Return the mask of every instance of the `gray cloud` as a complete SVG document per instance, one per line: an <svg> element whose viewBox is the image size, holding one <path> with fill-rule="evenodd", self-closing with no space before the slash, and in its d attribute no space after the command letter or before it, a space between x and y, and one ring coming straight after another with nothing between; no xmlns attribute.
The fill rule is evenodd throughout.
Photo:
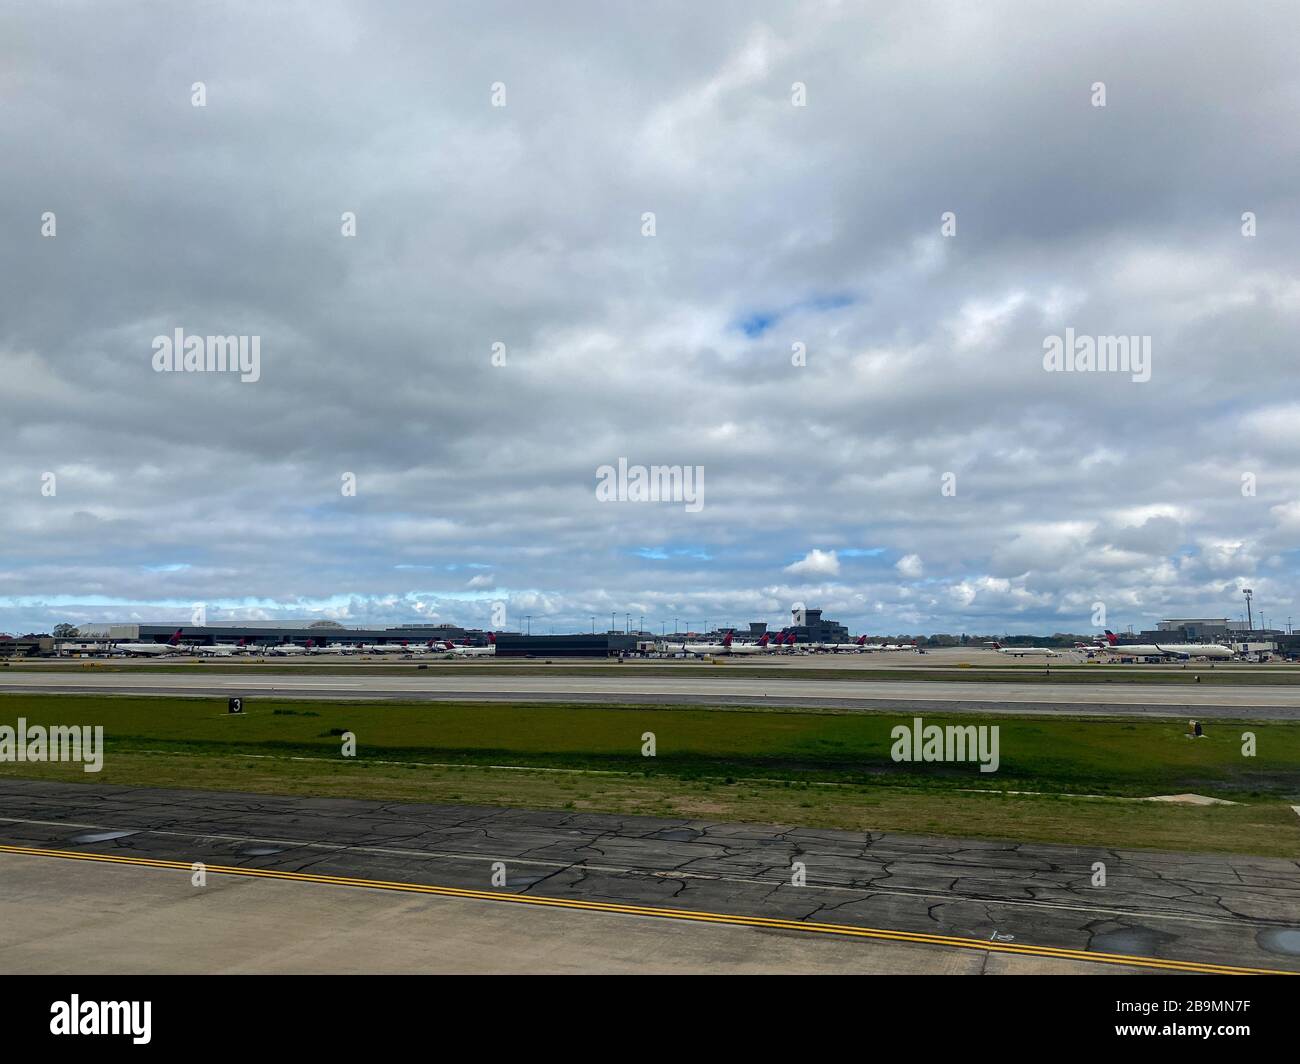
<svg viewBox="0 0 1300 1064"><path fill-rule="evenodd" d="M735 4L618 10L607 6L314 4L299 10L130 3L10 10L0 17L0 147L7 165L0 215L0 371L6 461L0 469L0 626L37 629L66 618L181 616L195 600L235 615L486 621L494 600L563 628L615 610L652 619L778 620L799 600L868 631L1086 627L1095 600L1119 623L1142 624L1165 613L1235 614L1243 582L1279 621L1295 606L1297 516L1296 259L1299 81L1292 55L1300 14L1281 5L1103 5L1072 12L1014 5ZM151 371L151 338L174 330L262 336L261 381ZM1065 331L1152 337L1153 377L1043 372L1043 338ZM705 507L596 501L595 468L623 456L633 463L705 467ZM835 551L839 571L799 571L811 551ZM58 237L40 237L41 212L57 212ZM358 236L340 236L342 212L357 212ZM192 82L206 82L207 107L190 106ZM1089 105L1093 82L1106 82L1107 107ZM1258 236L1241 236L1242 212L1256 212ZM942 212L956 211L957 235L940 236ZM507 107L489 106L495 81L506 83ZM791 106L792 83L807 84L807 107ZM42 473L57 474L57 496L41 495ZM656 236L641 236L643 212L655 212Z"/></svg>

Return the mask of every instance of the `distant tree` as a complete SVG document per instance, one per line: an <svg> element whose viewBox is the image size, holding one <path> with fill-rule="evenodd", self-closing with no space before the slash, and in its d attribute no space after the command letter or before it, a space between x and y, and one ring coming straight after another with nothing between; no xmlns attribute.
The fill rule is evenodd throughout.
<svg viewBox="0 0 1300 1064"><path fill-rule="evenodd" d="M319 620L309 625L309 629L341 629L344 627L341 623L331 620Z"/></svg>
<svg viewBox="0 0 1300 1064"><path fill-rule="evenodd" d="M59 638L76 638L79 634L79 629L74 625L67 623L62 623L55 626L53 630L54 637Z"/></svg>

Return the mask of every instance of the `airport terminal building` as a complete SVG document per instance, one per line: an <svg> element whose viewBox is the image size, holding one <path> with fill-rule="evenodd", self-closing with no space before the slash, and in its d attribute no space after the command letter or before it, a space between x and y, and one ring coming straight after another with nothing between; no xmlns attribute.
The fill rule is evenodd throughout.
<svg viewBox="0 0 1300 1064"><path fill-rule="evenodd" d="M597 634L576 634L536 636L520 634L502 634L496 636L496 657L607 657L633 653L655 643L652 639L640 638L634 633L609 632Z"/></svg>
<svg viewBox="0 0 1300 1064"><path fill-rule="evenodd" d="M415 648L429 643L448 640L460 645L487 646L488 632L451 625L410 625L378 629L363 629L328 626L270 627L239 625L193 626L168 624L81 624L77 636L62 640L46 640L45 654L63 645L63 653L91 653L112 643L141 642L167 644L179 630L181 643L203 646L244 643L250 647L265 648L292 643L302 646L405 645ZM535 636L514 632L494 633L497 657L606 657L634 653L652 646L653 641L633 633L580 634Z"/></svg>
<svg viewBox="0 0 1300 1064"><path fill-rule="evenodd" d="M166 623L162 624L86 624L79 626L74 642L148 642L167 643L179 629L182 641L188 644L210 645L243 641L252 646L272 646L286 643L322 645L353 645L422 644L431 640L486 645L488 641L486 631L444 624L434 625L410 625L388 628L366 629L306 625L299 627L233 625L199 626Z"/></svg>
<svg viewBox="0 0 1300 1064"><path fill-rule="evenodd" d="M354 628L328 623L266 625L248 624L192 625L169 623L88 623L79 625L75 636L44 640L39 646L15 643L8 649L13 656L50 654L94 656L109 651L109 644L138 643L168 644L179 632L179 642L187 646L242 645L257 650L292 644L304 647L391 646L417 647L449 640L457 645L486 646L489 642L488 631L449 624L412 624L381 628ZM535 635L513 632L494 632L497 657L612 657L657 651L661 642L650 632L611 630L607 632ZM795 623L782 629L780 635L793 633L801 644L850 642L849 630L838 622L823 619L820 608L793 612ZM753 622L743 635L737 628L721 628L710 637L717 641L733 631L738 639L756 641L767 632L766 622ZM692 637L675 634L667 642L690 641Z"/></svg>

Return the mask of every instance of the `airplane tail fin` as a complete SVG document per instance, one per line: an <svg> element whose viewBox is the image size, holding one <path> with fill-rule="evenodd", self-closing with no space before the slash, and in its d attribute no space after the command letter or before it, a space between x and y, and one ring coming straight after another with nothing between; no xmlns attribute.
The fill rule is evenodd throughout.
<svg viewBox="0 0 1300 1064"><path fill-rule="evenodd" d="M769 641L769 636L765 633L758 642L759 646L764 648L768 645Z"/></svg>
<svg viewBox="0 0 1300 1064"><path fill-rule="evenodd" d="M855 645L864 646L866 641L866 637L864 633L855 641Z"/></svg>
<svg viewBox="0 0 1300 1064"><path fill-rule="evenodd" d="M496 645L496 640L495 633L490 631L487 635L489 645Z"/></svg>
<svg viewBox="0 0 1300 1064"><path fill-rule="evenodd" d="M732 635L729 631L724 638L722 644L725 647L730 648L732 645Z"/></svg>
<svg viewBox="0 0 1300 1064"><path fill-rule="evenodd" d="M1113 632L1107 629L1104 634L1108 643L1113 646L1117 643L1117 638Z"/></svg>
<svg viewBox="0 0 1300 1064"><path fill-rule="evenodd" d="M174 646L179 644L182 632L182 629L178 628L170 639L169 644Z"/></svg>

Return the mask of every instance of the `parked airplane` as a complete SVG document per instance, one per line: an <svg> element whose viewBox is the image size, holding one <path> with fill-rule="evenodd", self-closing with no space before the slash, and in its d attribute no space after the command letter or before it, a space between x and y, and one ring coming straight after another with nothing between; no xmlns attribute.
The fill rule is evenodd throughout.
<svg viewBox="0 0 1300 1064"><path fill-rule="evenodd" d="M665 644L664 650L671 653L683 653L699 657L765 654L787 649L793 644L794 638L793 634L772 636L766 633L755 643L736 643L733 634L729 632L720 643L683 643L679 645Z"/></svg>
<svg viewBox="0 0 1300 1064"><path fill-rule="evenodd" d="M1107 645L1100 647L1101 652L1121 657L1171 657L1184 660L1194 657L1222 659L1231 659L1236 656L1232 648L1217 644L1120 644L1116 635L1109 630L1105 630Z"/></svg>
<svg viewBox="0 0 1300 1064"><path fill-rule="evenodd" d="M731 642L731 635L727 636L723 643L729 647L728 652L733 655L748 655L770 653L775 649L770 643L770 636L765 634L755 643L737 643Z"/></svg>
<svg viewBox="0 0 1300 1064"><path fill-rule="evenodd" d="M839 643L819 644L814 648L831 653L859 653L864 652L868 649L866 643L866 636L862 635L854 642L845 644Z"/></svg>
<svg viewBox="0 0 1300 1064"><path fill-rule="evenodd" d="M267 656L295 656L312 652L313 640L308 639L306 646L290 642L285 642L269 646L266 650Z"/></svg>
<svg viewBox="0 0 1300 1064"><path fill-rule="evenodd" d="M495 656L496 650L494 633L488 632L488 638L489 642L487 646L470 646L466 645L460 646L454 644L449 641L445 642L444 646L447 651L455 656L462 657Z"/></svg>
<svg viewBox="0 0 1300 1064"><path fill-rule="evenodd" d="M732 651L732 636L729 632L720 643L683 643L677 651L698 657L727 655Z"/></svg>
<svg viewBox="0 0 1300 1064"><path fill-rule="evenodd" d="M195 656L218 657L227 657L250 652L245 638L241 638L237 644L226 644L198 645L188 648Z"/></svg>
<svg viewBox="0 0 1300 1064"><path fill-rule="evenodd" d="M179 644L182 630L178 628L171 638L167 643L145 642L139 642L117 643L112 646L112 653L123 653L129 656L155 656L182 653L190 649Z"/></svg>
<svg viewBox="0 0 1300 1064"><path fill-rule="evenodd" d="M473 647L467 644L457 644L450 640L443 639L439 640L431 639L425 642L412 645L403 644L403 649L414 655L437 654L445 655L459 651L466 651L475 650L484 651L489 648ZM495 636L489 633L489 646L493 655L495 652Z"/></svg>
<svg viewBox="0 0 1300 1064"><path fill-rule="evenodd" d="M1039 656L1054 657L1059 655L1058 651L1050 648L1040 647L1005 647L999 642L995 641L987 644L998 653L1014 657Z"/></svg>
<svg viewBox="0 0 1300 1064"><path fill-rule="evenodd" d="M308 652L312 655L343 655L355 652L355 647L347 644L339 643L331 644L322 639L320 642L310 646Z"/></svg>

